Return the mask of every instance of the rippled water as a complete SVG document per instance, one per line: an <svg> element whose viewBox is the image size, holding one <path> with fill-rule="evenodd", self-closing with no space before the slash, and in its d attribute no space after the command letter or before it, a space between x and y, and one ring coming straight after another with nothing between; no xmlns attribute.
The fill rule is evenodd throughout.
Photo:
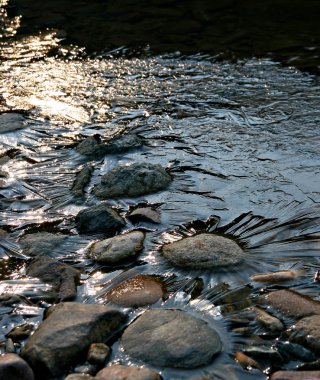
<svg viewBox="0 0 320 380"><path fill-rule="evenodd" d="M247 344L258 344L262 337L269 346L275 341L257 328L253 337L247 338L232 331L232 318L258 296L262 289L249 278L252 274L299 267L305 275L290 282L290 287L318 298L319 286L312 278L319 267L320 232L319 111L320 89L318 78L291 68L284 68L269 60L243 60L236 63L218 62L206 55L182 56L176 54L145 58L114 58L111 53L92 59L71 59L73 50L64 50L54 32L18 40L14 40L11 23L6 29L1 49L2 64L0 69L0 218L1 292L14 292L32 300L40 300L50 293L50 287L24 275L24 263L27 258L19 245L19 240L26 232L42 230L61 232L68 235L65 245L51 254L84 270L78 300L82 302L103 302L101 296L122 279L141 273L159 275L168 285L169 297L156 307L175 307L199 314L217 328L225 338L225 353L210 366L190 373L205 373L212 370L224 380L226 364L233 366L243 379L259 379L267 377L256 369L249 374L236 365L233 354ZM145 247L138 261L126 267L102 267L86 259L86 247L100 236L78 236L72 219L80 209L98 202L91 191L101 175L117 165L145 161L163 164L173 176L173 183L166 191L138 198L107 201L125 216L132 207L142 204L154 205L161 213L161 225L140 224L147 232ZM158 252L162 244L201 231L216 231L236 238L246 251L245 262L236 268L216 272L172 268ZM84 137L98 134L106 138L131 131L138 133L144 140L143 148L119 155L109 155L102 159L93 160L94 172L83 202L76 201L69 192L76 175L88 160L73 149ZM45 304L38 307L22 305L17 310L1 309L1 339L14 325L27 321L38 322ZM188 378L190 372L162 370L163 379ZM131 362L114 343L113 359ZM127 220L126 231L134 226ZM131 313L131 320L138 314L140 310ZM2 125L11 125L9 131Z"/></svg>

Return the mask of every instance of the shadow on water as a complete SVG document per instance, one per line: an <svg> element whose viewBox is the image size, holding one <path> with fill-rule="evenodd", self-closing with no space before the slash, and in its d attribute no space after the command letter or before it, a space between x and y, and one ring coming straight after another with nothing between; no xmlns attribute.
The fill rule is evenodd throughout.
<svg viewBox="0 0 320 380"><path fill-rule="evenodd" d="M206 321L217 330L223 340L224 351L210 366L190 371L157 368L165 379L259 379L264 379L276 369L295 368L301 361L289 360L279 365L264 359L260 367L243 369L234 359L236 352L259 346L274 354L276 340L285 341L281 332L271 334L252 317L252 310L258 303L261 296L277 289L289 287L318 300L319 283L313 280L319 267L320 227L319 130L319 82L317 77L290 67L283 67L269 59L245 58L274 51L273 58L283 56L288 64L298 49L302 67L317 72L310 38L297 32L304 18L297 18L298 2L291 2L292 26L285 23L286 2L271 2L258 10L252 2L215 2L183 3L185 23L176 22L181 16L181 2L125 2L117 8L110 2L55 2L43 1L41 8L34 2L14 0L2 8L3 29L1 42L0 99L0 294L14 294L18 298L1 300L0 315L0 350L4 351L5 336L13 327L24 323L39 324L44 308L53 302L51 286L26 275L26 262L32 255L23 242L25 237L38 232L55 234L60 243L50 245L50 256L80 268L82 273L77 299L81 302L110 304L104 295L121 282L137 275L153 275L165 284L168 295L151 307L181 309ZM103 175L115 166L147 161L163 165L174 179L168 189L157 193L134 198L109 199L105 202L119 211L127 222L122 232L140 229L146 232L145 247L137 259L114 266L95 263L86 256L92 243L107 236L103 233L78 235L73 218L81 209L100 202L92 191ZM234 267L215 270L178 269L161 255L162 245L203 232L218 234L235 240L244 250L244 261ZM93 156L82 155L74 148L90 135L105 142L115 137L135 133L141 138L142 146L125 152ZM264 285L252 279L255 274L291 270L299 274L285 283L280 282ZM145 33L154 53L180 49L185 54L139 55L131 49L118 49L113 55L102 52L125 43L132 48L145 46ZM141 205L151 207L159 213L159 223L142 220L137 222L127 217L131 211ZM92 169L82 197L77 198L70 192L76 176L88 163ZM121 344L117 340L113 345L112 361L141 365L124 354ZM240 58L233 62L214 57L225 45ZM304 10L310 15L309 32L317 39L309 7L317 8L317 2L308 2ZM260 22L263 12L272 12L274 19L265 30ZM159 39L164 19L176 24L176 31L170 30ZM78 24L83 12L95 14L94 24ZM147 308L125 309L132 321ZM275 42L272 33L280 21L284 23ZM100 52L98 57L85 55L82 47ZM252 32L253 24L257 24L265 39ZM195 51L209 52L211 54L187 54ZM66 45L71 42L78 44L81 48ZM288 43L287 34L292 36L292 45ZM287 327L292 321L283 317ZM122 24L117 21L120 16L125 18ZM214 35L215 28L224 35ZM67 17L72 9L74 18ZM183 24L189 32L183 33Z"/></svg>

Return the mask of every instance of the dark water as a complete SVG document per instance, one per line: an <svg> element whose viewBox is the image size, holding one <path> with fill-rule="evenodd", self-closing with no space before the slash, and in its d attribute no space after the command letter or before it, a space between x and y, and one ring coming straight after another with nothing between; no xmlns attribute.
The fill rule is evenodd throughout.
<svg viewBox="0 0 320 380"><path fill-rule="evenodd" d="M1 340L12 327L26 321L38 324L45 304L36 303L49 292L51 287L25 275L25 257L18 240L27 232L41 230L60 232L68 235L66 246L53 252L54 257L83 269L82 284L77 295L80 302L103 302L103 294L122 279L141 273L161 276L168 285L169 298L155 307L176 307L201 316L219 330L224 339L225 352L210 366L187 372L158 369L164 378L187 378L194 374L212 372L222 379L231 379L225 368L230 368L242 379L265 379L274 368L266 366L263 374L260 370L244 371L233 359L234 353L249 345L273 345L276 339L254 324L250 337L234 331L233 320L242 309L255 304L259 294L273 290L272 286L263 288L250 280L250 275L284 269L299 269L303 275L286 285L318 300L319 284L312 279L319 266L320 231L319 120L319 78L309 73L318 71L317 36L309 6L316 10L318 2L310 2L303 11L310 15L309 33L297 32L301 19L290 25L285 24L285 14L272 7L274 18L269 28L283 19L283 34L292 38L292 47L281 45L281 39L270 38L270 46L261 41L261 49L252 46L246 50L240 45L249 38L257 44L259 38L249 28L245 36L228 45L227 53L238 60L222 60L226 53L222 39L215 45L211 27L223 33L209 16L207 23L199 21L199 33L189 19L187 35L181 29L183 22L177 24L177 34L167 31L159 43L155 43L161 30L154 25L150 4L166 13L168 19L180 18L180 2L125 4L117 10L124 19L119 25L116 10L109 3L106 11L116 26L100 13L103 2L61 3L42 2L43 8L32 2L2 2L2 24L0 83L0 116L11 111L10 131L0 124L0 155L7 153L9 159L2 157L0 184L0 217L1 293L15 292L35 301L32 305L22 305L15 310L1 310ZM93 263L86 258L86 247L99 237L78 235L72 220L79 210L98 202L91 191L101 175L117 165L145 161L160 163L169 169L174 178L169 190L144 197L108 202L124 216L138 204L154 205L161 213L161 225L141 224L148 231L145 247L138 261L128 267L106 268ZM162 244L206 230L231 235L245 248L246 260L237 268L216 272L175 269L158 254ZM87 160L73 149L83 137L98 134L109 138L124 131L133 131L144 139L143 148L120 155L109 155L93 162L95 170L82 203L76 202L69 192L76 174ZM212 14L223 16L218 25L233 26L235 10L245 19L258 23L260 15L242 11L232 1L214 5L199 2L192 14L201 19ZM274 57L282 57L285 64L298 52L298 65L310 71L303 72L294 67L285 67L267 58L269 49ZM112 360L135 364L115 342ZM84 12L92 12L94 19L87 18L81 29L79 23ZM210 48L204 49L206 37L203 30L211 33ZM132 35L131 30L139 21L141 28ZM121 45L132 47L116 49L112 54L106 51ZM297 2L291 2L293 14L297 15ZM186 2L185 14L189 16L191 4ZM141 55L147 41L152 48ZM140 309L129 314L132 321ZM128 220L125 231L134 227ZM147 21L154 32L147 31ZM75 16L67 16L71 8ZM44 30L45 26L59 30ZM154 55L151 50L163 53Z"/></svg>

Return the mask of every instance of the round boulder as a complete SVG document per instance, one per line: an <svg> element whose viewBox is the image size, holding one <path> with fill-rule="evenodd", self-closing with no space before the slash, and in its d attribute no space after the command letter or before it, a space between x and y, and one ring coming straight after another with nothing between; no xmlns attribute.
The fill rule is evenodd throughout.
<svg viewBox="0 0 320 380"><path fill-rule="evenodd" d="M163 246L162 249L163 256L167 258L172 263L180 267L198 269L210 269L239 264L243 259L244 253L240 246L233 240L222 236L209 233L202 233L197 235L180 240Z"/></svg>
<svg viewBox="0 0 320 380"><path fill-rule="evenodd" d="M170 183L172 179L171 177L161 165L157 164L156 165L148 163L136 163L129 166L122 166L114 168L102 176L101 182L94 190L96 196L103 198L134 197L159 191L165 189Z"/></svg>
<svg viewBox="0 0 320 380"><path fill-rule="evenodd" d="M105 368L98 372L95 378L97 380L160 380L161 378L159 374L152 370L147 368L140 368L121 365L114 365Z"/></svg>
<svg viewBox="0 0 320 380"><path fill-rule="evenodd" d="M128 307L138 307L152 304L156 302L164 296L164 288L162 284L157 280L150 276L146 275L138 275L122 282L118 285L109 291L106 295L107 299L112 302L121 306Z"/></svg>
<svg viewBox="0 0 320 380"><path fill-rule="evenodd" d="M218 333L210 327L205 321L194 317L183 311L170 309L159 309L157 310L150 310L146 312L131 324L125 331L122 337L122 344L125 351L134 358L161 367L186 368L194 368L206 365L212 361L214 356L222 351L222 344Z"/></svg>

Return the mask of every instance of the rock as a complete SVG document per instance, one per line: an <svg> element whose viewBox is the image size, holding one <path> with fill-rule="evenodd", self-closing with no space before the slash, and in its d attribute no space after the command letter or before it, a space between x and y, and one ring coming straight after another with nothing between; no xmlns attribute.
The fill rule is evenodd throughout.
<svg viewBox="0 0 320 380"><path fill-rule="evenodd" d="M68 302L59 304L51 307L47 310L46 318L28 340L22 351L22 357L26 359L33 369L36 375L43 380L63 375L69 368L73 364L81 357L86 354L90 344L103 342L112 336L126 319L126 317L123 313L106 306L91 304L84 304Z"/></svg>
<svg viewBox="0 0 320 380"><path fill-rule="evenodd" d="M86 363L84 364L77 365L74 369L75 374L76 373L82 374L93 375L91 376L95 375L100 368L96 364Z"/></svg>
<svg viewBox="0 0 320 380"><path fill-rule="evenodd" d="M140 368L121 365L113 365L103 369L96 374L95 380L162 380L159 374L152 370L147 368Z"/></svg>
<svg viewBox="0 0 320 380"><path fill-rule="evenodd" d="M300 318L316 314L320 314L320 302L312 299L297 292L292 290L283 289L269 293L266 297L266 300L269 305L279 310L286 315L292 317L296 318Z"/></svg>
<svg viewBox="0 0 320 380"><path fill-rule="evenodd" d="M277 371L271 375L270 380L320 380L320 371Z"/></svg>
<svg viewBox="0 0 320 380"><path fill-rule="evenodd" d="M242 352L239 351L235 353L235 360L244 368L254 368L261 369L261 367L255 360L250 357L246 355Z"/></svg>
<svg viewBox="0 0 320 380"><path fill-rule="evenodd" d="M284 361L283 357L281 355L276 349L268 347L262 346L247 346L242 349L244 354L248 356L258 360L258 361L262 360L266 360L270 362L271 363L276 364L283 363Z"/></svg>
<svg viewBox="0 0 320 380"><path fill-rule="evenodd" d="M107 293L106 296L108 300L114 303L124 307L138 307L152 304L156 302L163 297L164 297L165 293L164 286L157 280L150 276L146 275L138 275L122 282Z"/></svg>
<svg viewBox="0 0 320 380"><path fill-rule="evenodd" d="M77 215L75 219L76 225L80 233L87 232L101 232L112 233L120 230L125 224L124 219L113 209L105 204L101 203L80 211Z"/></svg>
<svg viewBox="0 0 320 380"><path fill-rule="evenodd" d="M83 197L84 193L84 189L88 184L90 181L92 173L94 169L92 165L90 165L86 164L79 173L77 173L71 189L71 193L76 197Z"/></svg>
<svg viewBox="0 0 320 380"><path fill-rule="evenodd" d="M133 134L126 135L121 135L109 140L110 141L102 142L99 135L88 137L77 145L76 151L82 155L91 156L95 158L100 158L104 155L109 154L113 154L122 153L139 147L142 145L142 141L137 135Z"/></svg>
<svg viewBox="0 0 320 380"><path fill-rule="evenodd" d="M15 348L13 340L10 338L8 338L5 343L5 353L15 353Z"/></svg>
<svg viewBox="0 0 320 380"><path fill-rule="evenodd" d="M101 262L109 264L113 264L135 257L143 248L143 242L145 238L145 234L140 231L133 231L125 234L120 235L94 243L91 247L88 256L92 259Z"/></svg>
<svg viewBox="0 0 320 380"><path fill-rule="evenodd" d="M71 266L48 257L39 256L41 257L34 258L27 267L26 274L29 276L39 278L40 280L53 286L58 293L57 295L57 299L63 301L69 301L75 298L77 294L77 284L79 284L80 278L80 271L76 269Z"/></svg>
<svg viewBox="0 0 320 380"><path fill-rule="evenodd" d="M122 166L114 168L102 176L100 184L96 186L94 191L95 195L102 198L135 197L159 191L164 189L169 185L172 180L171 176L166 171L163 167L158 164L142 163L136 163L129 166Z"/></svg>
<svg viewBox="0 0 320 380"><path fill-rule="evenodd" d="M293 342L301 344L308 347L318 354L320 354L320 315L315 315L303 318L293 325L289 330L290 335L289 340Z"/></svg>
<svg viewBox="0 0 320 380"><path fill-rule="evenodd" d="M264 311L263 309L254 306L254 310L256 314L256 320L266 327L266 328L272 332L279 332L283 330L284 330L284 326L282 322L277 318Z"/></svg>
<svg viewBox="0 0 320 380"><path fill-rule="evenodd" d="M32 370L26 361L19 356L13 353L9 353L0 356L0 379L7 380L34 380L34 375Z"/></svg>
<svg viewBox="0 0 320 380"><path fill-rule="evenodd" d="M316 357L314 353L301 345L296 343L288 342L277 341L275 345L276 348L281 355L288 361L297 359L306 362L311 362L316 360Z"/></svg>
<svg viewBox="0 0 320 380"><path fill-rule="evenodd" d="M243 261L244 253L240 246L232 240L221 236L209 233L203 233L190 237L188 237L172 243L167 244L162 247L162 254L172 263L180 267L196 269L213 269L226 266L237 265Z"/></svg>
<svg viewBox="0 0 320 380"><path fill-rule="evenodd" d="M75 374L71 374L67 376L64 380L91 380L96 379L91 376L87 374L79 374L73 373Z"/></svg>
<svg viewBox="0 0 320 380"><path fill-rule="evenodd" d="M133 223L137 223L141 221L149 222L157 224L161 223L161 221L159 213L151 208L152 207L142 207L136 209L128 215L128 219L130 219Z"/></svg>
<svg viewBox="0 0 320 380"><path fill-rule="evenodd" d="M90 363L99 365L103 366L110 355L111 351L110 347L103 343L94 343L90 345L89 350L87 356L87 361Z"/></svg>
<svg viewBox="0 0 320 380"><path fill-rule="evenodd" d="M25 127L25 118L21 115L17 113L3 113L1 114L0 115L0 133L5 133L12 132L17 130L22 129Z"/></svg>
<svg viewBox="0 0 320 380"><path fill-rule="evenodd" d="M21 340L23 340L29 337L32 332L34 331L35 327L33 324L26 323L21 325L16 326L6 334L6 337L12 339L13 342L17 342Z"/></svg>
<svg viewBox="0 0 320 380"><path fill-rule="evenodd" d="M147 311L130 325L124 332L122 339L122 344L125 352L130 355L135 359L141 360L155 366L181 368L194 368L209 364L212 360L222 349L222 344L217 332L208 326L206 322L187 313L179 310L165 309L157 309Z"/></svg>
<svg viewBox="0 0 320 380"><path fill-rule="evenodd" d="M35 233L24 235L19 242L23 250L23 253L27 255L32 257L39 256L54 256L54 252L63 246L69 237L65 235L51 233L47 232L39 232Z"/></svg>
<svg viewBox="0 0 320 380"><path fill-rule="evenodd" d="M250 277L251 281L262 282L271 282L269 283L276 282L280 282L289 281L294 279L298 277L302 274L302 271L294 270L281 270L277 271L263 274L257 274Z"/></svg>

